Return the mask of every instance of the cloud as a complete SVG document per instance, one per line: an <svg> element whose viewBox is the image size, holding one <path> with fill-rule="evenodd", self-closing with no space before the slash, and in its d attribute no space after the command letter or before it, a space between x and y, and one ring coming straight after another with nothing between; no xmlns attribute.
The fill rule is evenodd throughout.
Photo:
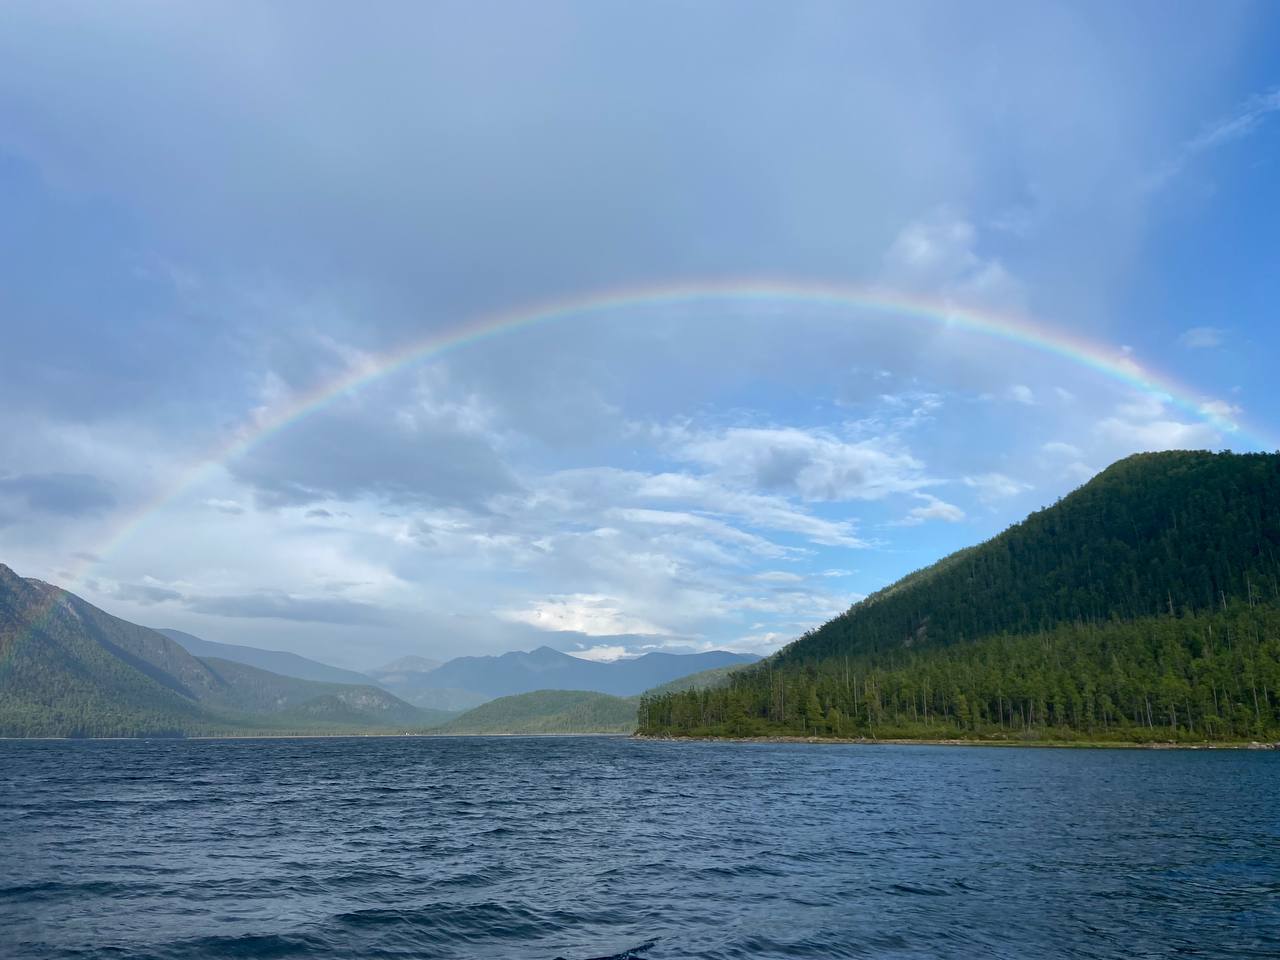
<svg viewBox="0 0 1280 960"><path fill-rule="evenodd" d="M802 576L793 572L783 571L763 571L754 575L754 579L765 582L782 583L796 583L803 582L805 578Z"/></svg>
<svg viewBox="0 0 1280 960"><path fill-rule="evenodd" d="M118 584L113 591L113 595L119 599L144 605L153 605L159 603L184 600L183 594L170 588L144 583L142 584Z"/></svg>
<svg viewBox="0 0 1280 960"><path fill-rule="evenodd" d="M573 594L545 598L520 609L500 611L499 616L509 621L527 624L546 631L572 631L591 636L613 636L621 634L670 635L671 631L625 612L617 598L596 594Z"/></svg>
<svg viewBox="0 0 1280 960"><path fill-rule="evenodd" d="M209 498L204 501L205 504L213 509L226 514L235 515L240 515L245 512L245 508L238 502L234 500L214 498Z"/></svg>
<svg viewBox="0 0 1280 960"><path fill-rule="evenodd" d="M5 498L12 502L12 508L70 517L79 517L104 512L116 504L116 497L112 484L92 474L50 472L0 476L0 508Z"/></svg>
<svg viewBox="0 0 1280 960"><path fill-rule="evenodd" d="M944 208L928 218L912 221L902 228L885 254L882 271L886 284L905 289L921 289L984 302L1016 303L1022 299L1021 286L998 259L981 256L978 252L978 231L971 222Z"/></svg>
<svg viewBox="0 0 1280 960"><path fill-rule="evenodd" d="M1280 86L1255 94L1239 104L1234 111L1209 123L1195 136L1184 142L1174 157L1149 176L1144 184L1147 190L1155 191L1164 187L1177 177L1202 154L1253 134L1269 116L1280 111Z"/></svg>
<svg viewBox="0 0 1280 960"><path fill-rule="evenodd" d="M1210 326L1198 326L1186 330L1178 337L1178 342L1181 346L1191 349L1206 349L1217 348L1223 344L1225 333L1222 329Z"/></svg>
<svg viewBox="0 0 1280 960"><path fill-rule="evenodd" d="M1238 405L1222 400L1209 399L1201 402L1199 406L1199 411L1234 428L1233 419L1240 416L1243 412L1242 408Z"/></svg>
<svg viewBox="0 0 1280 960"><path fill-rule="evenodd" d="M899 521L899 525L908 526L918 525L930 520L939 520L951 523L962 522L966 516L965 512L957 506L946 502L929 494L917 493L916 497L925 501L924 505L911 509L905 518Z"/></svg>
<svg viewBox="0 0 1280 960"><path fill-rule="evenodd" d="M1152 419L1140 421L1121 417L1108 417L1098 423L1097 432L1102 438L1132 452L1211 448L1218 440L1218 434L1211 426L1201 423L1188 423L1170 419Z"/></svg>
<svg viewBox="0 0 1280 960"><path fill-rule="evenodd" d="M795 495L811 501L877 500L893 493L912 491L929 482L922 476L922 464L908 453L887 448L882 441L846 442L825 431L790 428L732 428L717 434L692 436L679 444L679 455L711 469L715 473L749 485L762 492Z"/></svg>
<svg viewBox="0 0 1280 960"><path fill-rule="evenodd" d="M1036 402L1034 394L1029 386L1019 384L1015 384L1010 387L1008 391L1009 398L1016 402L1026 405L1035 405Z"/></svg>
<svg viewBox="0 0 1280 960"><path fill-rule="evenodd" d="M258 618L349 625L376 625L385 623L387 619L386 611L370 604L335 598L320 598L298 597L280 592L259 592L248 594L217 596L187 596L182 598L183 604L193 612L233 618Z"/></svg>
<svg viewBox="0 0 1280 960"><path fill-rule="evenodd" d="M612 662L629 657L633 653L626 645L598 645L582 649L564 651L581 659L597 662Z"/></svg>
<svg viewBox="0 0 1280 960"><path fill-rule="evenodd" d="M394 384L352 403L323 409L292 423L287 429L269 434L228 465L234 478L252 486L261 500L269 506L302 505L325 501L351 501L367 496L399 504L450 505L481 509L490 498L519 490L519 483L496 447L497 439L483 427L482 416L466 405L452 406L397 392Z"/></svg>
<svg viewBox="0 0 1280 960"><path fill-rule="evenodd" d="M997 472L985 473L985 474L965 476L962 481L965 485L978 491L979 499L985 502L990 502L1012 497L1032 488L1027 484Z"/></svg>

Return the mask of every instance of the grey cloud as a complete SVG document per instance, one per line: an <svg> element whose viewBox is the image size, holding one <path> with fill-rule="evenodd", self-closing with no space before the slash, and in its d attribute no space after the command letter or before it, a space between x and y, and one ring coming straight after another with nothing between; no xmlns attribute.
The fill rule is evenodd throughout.
<svg viewBox="0 0 1280 960"><path fill-rule="evenodd" d="M116 498L111 484L94 475L82 473L33 473L6 476L0 476L0 496L15 500L30 510L72 517L77 517L102 512L115 505Z"/></svg>
<svg viewBox="0 0 1280 960"><path fill-rule="evenodd" d="M369 604L333 598L300 598L277 592L264 592L250 594L217 596L193 596L182 598L186 607L195 612L235 618L265 618L295 621L353 625L378 625L386 622L386 615L382 610Z"/></svg>
<svg viewBox="0 0 1280 960"><path fill-rule="evenodd" d="M119 599L144 605L153 605L158 603L184 600L183 594L173 589L147 584L119 584L113 591L113 596Z"/></svg>
<svg viewBox="0 0 1280 960"><path fill-rule="evenodd" d="M875 500L892 493L910 492L930 483L922 474L922 464L905 451L896 450L883 441L848 442L822 431L808 431L795 428L733 428L719 434L691 436L679 445L680 454L725 476L742 479L767 492L793 494L814 501Z"/></svg>
<svg viewBox="0 0 1280 960"><path fill-rule="evenodd" d="M379 497L395 503L458 506L479 510L495 495L516 492L520 486L487 437L444 420L428 418L411 423L382 408L317 413L264 440L228 466L236 478L251 485L264 502L271 505L307 504L320 500L352 500L366 496Z"/></svg>

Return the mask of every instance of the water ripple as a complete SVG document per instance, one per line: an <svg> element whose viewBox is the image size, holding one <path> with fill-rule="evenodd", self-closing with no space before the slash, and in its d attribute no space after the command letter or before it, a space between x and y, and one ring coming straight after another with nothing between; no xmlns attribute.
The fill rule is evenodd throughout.
<svg viewBox="0 0 1280 960"><path fill-rule="evenodd" d="M575 960L1050 957L1280 957L1280 756L1265 753L1072 751L651 743L609 738L360 739L340 741L0 742L0 955L9 960L214 960L218 958Z"/></svg>

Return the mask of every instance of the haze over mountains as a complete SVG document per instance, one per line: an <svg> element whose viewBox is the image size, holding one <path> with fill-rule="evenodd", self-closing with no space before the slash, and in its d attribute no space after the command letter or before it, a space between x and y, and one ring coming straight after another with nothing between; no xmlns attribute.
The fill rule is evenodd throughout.
<svg viewBox="0 0 1280 960"><path fill-rule="evenodd" d="M602 662L586 660L544 646L528 652L512 652L497 656L462 657L449 661L433 671L413 675L411 679L388 678L387 687L409 698L419 688L466 690L491 698L547 689L592 691L619 696L631 696L680 677L713 668L751 663L760 658L751 655L717 651L694 654L649 653L636 658Z"/></svg>
<svg viewBox="0 0 1280 960"><path fill-rule="evenodd" d="M648 653L639 657L605 662L588 661L544 646L528 652L516 651L497 656L460 657L446 663L419 656L407 656L363 674L334 667L290 653L208 641L178 630L160 629L162 633L198 656L216 656L299 678L343 683L376 684L417 706L447 712L465 711L495 698L543 690L589 691L620 697L634 696L659 685L708 670L746 665L760 659L754 655L715 651L693 654Z"/></svg>
<svg viewBox="0 0 1280 960"><path fill-rule="evenodd" d="M56 586L22 577L0 564L0 736L140 736L426 732L440 727L462 711L506 693L531 696L530 700L492 711L477 721L454 728L457 733L525 729L537 732L614 732L634 722L636 704L597 690L575 693L567 707L547 685L597 682L608 689L638 693L650 677L685 676L713 665L751 660L734 654L660 655L609 664L590 663L548 649L493 658L467 658L437 667L423 658L405 658L379 672L379 680L286 652L210 642L181 631L149 629L115 617ZM386 684L413 682L445 670L431 694L461 704L449 711L411 704L386 688ZM573 699L580 695L606 705L606 709L582 710ZM464 682L482 690L464 690L446 685Z"/></svg>
<svg viewBox="0 0 1280 960"><path fill-rule="evenodd" d="M302 679L339 683L369 684L372 680L369 676L316 661L291 652L260 649L250 646L209 641L185 632L168 628L156 628L158 632L179 644L190 653L198 657L216 657L245 664L286 676Z"/></svg>

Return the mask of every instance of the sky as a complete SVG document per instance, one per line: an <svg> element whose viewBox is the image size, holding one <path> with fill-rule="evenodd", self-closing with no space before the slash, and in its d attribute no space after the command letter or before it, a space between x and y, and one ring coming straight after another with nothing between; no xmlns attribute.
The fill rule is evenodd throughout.
<svg viewBox="0 0 1280 960"><path fill-rule="evenodd" d="M618 3L27 3L15 0L0 15L0 563L67 588L122 618L218 640L288 650L360 670L409 653L438 658L548 646L593 658L719 649L765 654L904 575L1049 505L1122 456L1168 448L1271 450L1280 445L1280 7L1266 3Z"/></svg>

